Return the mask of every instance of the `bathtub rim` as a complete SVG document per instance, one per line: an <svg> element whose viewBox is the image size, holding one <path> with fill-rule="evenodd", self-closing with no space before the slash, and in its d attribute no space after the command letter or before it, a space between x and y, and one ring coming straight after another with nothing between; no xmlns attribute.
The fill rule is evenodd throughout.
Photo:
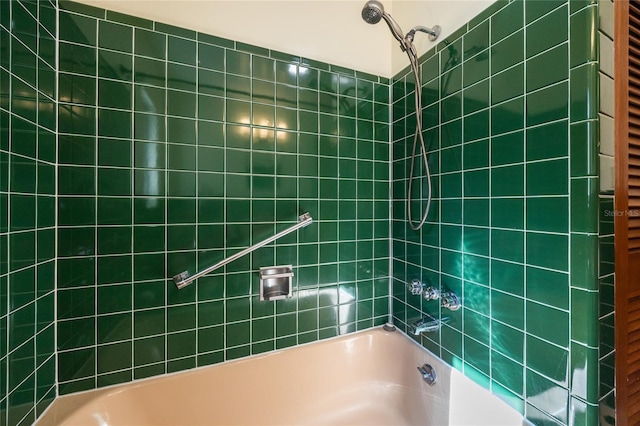
<svg viewBox="0 0 640 426"><path fill-rule="evenodd" d="M380 333L389 334L399 333L435 358L439 358L430 351L422 346L408 335L400 330L396 325L395 331L389 331L383 330L383 325L376 325L360 330L338 335L323 339L316 340L270 351L251 355L217 363L199 366L193 368L136 379L129 381L91 389L60 395L56 388L56 396L52 402L38 418L35 422L34 426L40 425L43 418L53 409L59 409L59 407L54 408L54 404L61 398L69 399L76 398L79 400L76 405L83 405L91 402L92 399L111 393L115 393L116 388L123 387L136 387L141 386L150 381L161 379L209 368L247 362L254 360L273 356L283 352L318 344L328 343L341 339L346 340L370 333L378 329ZM74 410L66 410L62 419L69 415Z"/></svg>
<svg viewBox="0 0 640 426"><path fill-rule="evenodd" d="M142 386L150 382L168 378L187 373L195 373L199 370L251 362L257 360L277 356L282 353L315 345L329 345L338 341L348 341L354 339L360 339L367 335L374 333L389 336L393 339L401 339L405 342L409 341L418 351L433 359L436 369L447 368L446 377L456 373L476 386L481 387L488 393L510 407L514 411L521 415L524 423L525 419L524 414L511 405L497 394L477 384L473 380L425 347L413 336L406 333L397 327L392 331L386 331L379 325L348 333L275 350L230 360L179 371L157 375L92 389L57 396L54 400L38 418L34 424L44 426L64 421L73 415L79 408L108 395L113 395ZM50 415L52 410L56 410L56 414ZM45 417L49 414L50 419Z"/></svg>

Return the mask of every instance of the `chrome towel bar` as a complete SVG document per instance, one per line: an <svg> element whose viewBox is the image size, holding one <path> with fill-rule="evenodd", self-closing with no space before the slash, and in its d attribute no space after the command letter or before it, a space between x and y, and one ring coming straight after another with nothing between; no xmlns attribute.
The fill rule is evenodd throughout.
<svg viewBox="0 0 640 426"><path fill-rule="evenodd" d="M188 270L174 276L173 279L177 288L180 289L185 287L197 279L237 259L274 241L299 229L311 224L313 220L308 212L299 216L299 222L296 224L268 238L241 251L236 253L196 274L190 275Z"/></svg>

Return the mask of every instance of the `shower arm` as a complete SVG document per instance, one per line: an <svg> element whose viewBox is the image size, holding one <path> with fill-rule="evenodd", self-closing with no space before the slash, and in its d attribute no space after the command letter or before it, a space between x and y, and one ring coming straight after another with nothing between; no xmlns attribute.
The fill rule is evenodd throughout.
<svg viewBox="0 0 640 426"><path fill-rule="evenodd" d="M432 28L426 27L419 25L412 28L401 42L401 46L402 50L408 53L410 57L413 56L413 58L417 60L418 58L417 50L413 42L416 32L422 32L427 33L430 41L435 41L440 34L441 30L440 26L436 25Z"/></svg>
<svg viewBox="0 0 640 426"><path fill-rule="evenodd" d="M414 37L416 32L423 32L429 35L429 41L435 41L441 32L441 27L438 25L436 25L431 28L419 25L412 28L407 34L405 38L409 43L413 42Z"/></svg>

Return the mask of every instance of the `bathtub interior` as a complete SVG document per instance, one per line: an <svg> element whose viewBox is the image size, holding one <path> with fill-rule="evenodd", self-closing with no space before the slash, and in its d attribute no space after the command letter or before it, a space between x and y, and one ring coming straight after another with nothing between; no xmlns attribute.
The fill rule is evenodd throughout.
<svg viewBox="0 0 640 426"><path fill-rule="evenodd" d="M315 425L508 425L513 426L526 424L521 415L505 403L449 366L400 332L388 332L376 328L323 341L180 373L142 380L134 383L59 397L37 423L41 426L56 425L225 425L257 424L264 425L304 424ZM416 367L430 363L438 372L438 381L433 387L424 382Z"/></svg>

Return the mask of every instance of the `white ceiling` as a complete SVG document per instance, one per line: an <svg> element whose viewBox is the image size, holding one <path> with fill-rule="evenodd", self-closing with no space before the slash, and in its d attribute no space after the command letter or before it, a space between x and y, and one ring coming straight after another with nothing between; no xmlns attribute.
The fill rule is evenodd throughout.
<svg viewBox="0 0 640 426"><path fill-rule="evenodd" d="M391 76L409 64L383 21L373 27L365 23L359 16L365 0L127 0L76 0L85 4L129 14L263 47L387 77ZM444 38L496 0L384 0L385 10L391 14L405 32L415 25L432 26L436 24L442 26ZM420 32L416 37L416 44L420 53L425 52L434 45Z"/></svg>

